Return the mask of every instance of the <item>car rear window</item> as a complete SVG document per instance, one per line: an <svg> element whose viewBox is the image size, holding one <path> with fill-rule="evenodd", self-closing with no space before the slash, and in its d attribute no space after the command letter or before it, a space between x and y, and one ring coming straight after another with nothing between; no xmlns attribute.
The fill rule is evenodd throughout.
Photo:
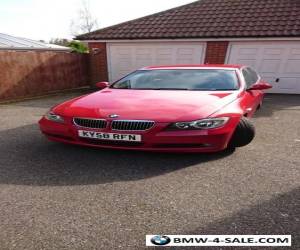
<svg viewBox="0 0 300 250"><path fill-rule="evenodd" d="M127 89L157 89L164 90L162 89L187 90L206 90L210 91L225 90L236 90L239 88L238 79L235 70L217 69L164 69L160 70L139 70L132 73L120 80L116 82L111 86L112 88Z"/></svg>

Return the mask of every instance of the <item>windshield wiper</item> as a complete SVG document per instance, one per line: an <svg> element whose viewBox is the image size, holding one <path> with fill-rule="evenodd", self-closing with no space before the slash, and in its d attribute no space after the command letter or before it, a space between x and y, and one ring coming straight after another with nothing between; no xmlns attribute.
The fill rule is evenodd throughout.
<svg viewBox="0 0 300 250"><path fill-rule="evenodd" d="M185 88L136 88L134 89L141 90L189 90L191 89Z"/></svg>
<svg viewBox="0 0 300 250"><path fill-rule="evenodd" d="M213 91L231 91L236 90L238 89L213 89Z"/></svg>
<svg viewBox="0 0 300 250"><path fill-rule="evenodd" d="M236 89L218 89L213 88L209 89L191 89L189 90L198 91L229 91L238 90Z"/></svg>
<svg viewBox="0 0 300 250"><path fill-rule="evenodd" d="M112 88L119 89L123 89L140 90L179 90L196 91L233 91L238 89L219 89L213 88L201 89L197 89L181 88L122 88L124 87L119 88L111 87Z"/></svg>

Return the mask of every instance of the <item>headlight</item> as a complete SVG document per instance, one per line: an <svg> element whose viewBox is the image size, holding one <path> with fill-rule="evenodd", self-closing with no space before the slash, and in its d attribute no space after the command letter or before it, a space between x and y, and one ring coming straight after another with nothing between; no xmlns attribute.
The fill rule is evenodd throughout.
<svg viewBox="0 0 300 250"><path fill-rule="evenodd" d="M194 129L209 129L218 128L223 126L228 122L229 118L230 117L219 117L217 118L210 118L198 120L190 122L181 122L173 123L170 128L173 129L179 129L183 130Z"/></svg>
<svg viewBox="0 0 300 250"><path fill-rule="evenodd" d="M64 123L64 119L59 115L53 113L53 111L48 111L50 112L46 113L45 118L51 121L62 123Z"/></svg>

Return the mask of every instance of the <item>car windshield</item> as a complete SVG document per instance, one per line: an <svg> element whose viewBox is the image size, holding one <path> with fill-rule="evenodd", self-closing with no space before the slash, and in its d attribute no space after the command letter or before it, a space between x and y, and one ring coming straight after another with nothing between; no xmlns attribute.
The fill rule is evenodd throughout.
<svg viewBox="0 0 300 250"><path fill-rule="evenodd" d="M207 91L230 90L237 90L239 87L237 76L235 70L219 69L162 69L160 70L139 70L132 73L123 78L112 85L111 88L124 89L136 89L171 90L200 90Z"/></svg>

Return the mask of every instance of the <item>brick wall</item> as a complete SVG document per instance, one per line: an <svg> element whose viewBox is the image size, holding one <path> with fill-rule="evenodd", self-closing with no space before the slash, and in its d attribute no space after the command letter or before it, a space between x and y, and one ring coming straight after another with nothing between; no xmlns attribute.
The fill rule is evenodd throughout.
<svg viewBox="0 0 300 250"><path fill-rule="evenodd" d="M91 85L93 85L98 82L103 81L108 81L108 77L107 58L106 47L106 43L102 42L92 42L88 44L89 46L90 53L89 60L89 81Z"/></svg>
<svg viewBox="0 0 300 250"><path fill-rule="evenodd" d="M207 45L205 59L205 63L212 64L221 64L225 63L225 61L228 45L229 42L225 41L210 41L206 43L208 44Z"/></svg>

